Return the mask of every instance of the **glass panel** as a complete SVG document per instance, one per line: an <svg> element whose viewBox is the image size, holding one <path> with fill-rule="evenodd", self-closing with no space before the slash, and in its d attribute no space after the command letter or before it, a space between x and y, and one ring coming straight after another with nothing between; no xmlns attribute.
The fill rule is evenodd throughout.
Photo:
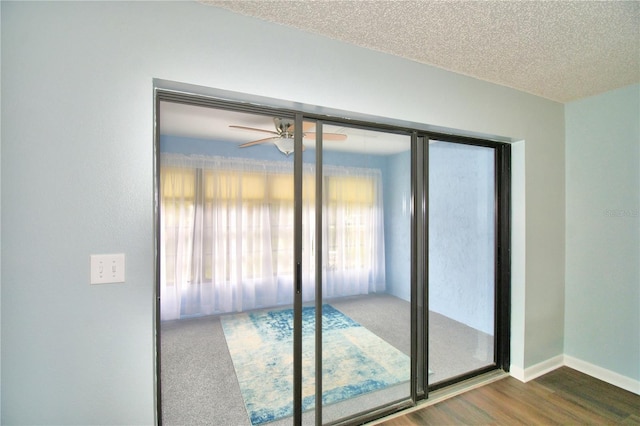
<svg viewBox="0 0 640 426"><path fill-rule="evenodd" d="M410 397L410 349L411 213L411 165L410 136L325 124L323 131L322 287L322 383L323 423L366 412L387 404Z"/></svg>
<svg viewBox="0 0 640 426"><path fill-rule="evenodd" d="M435 141L431 141L429 147L429 362L429 384L440 382L494 364L495 214L495 179L494 150L490 148Z"/></svg>
<svg viewBox="0 0 640 426"><path fill-rule="evenodd" d="M292 345L293 315L293 155L287 155L290 120L175 103L162 102L160 107L161 287L160 362L163 424L205 424L256 425L270 420L280 425L292 425L293 377Z"/></svg>

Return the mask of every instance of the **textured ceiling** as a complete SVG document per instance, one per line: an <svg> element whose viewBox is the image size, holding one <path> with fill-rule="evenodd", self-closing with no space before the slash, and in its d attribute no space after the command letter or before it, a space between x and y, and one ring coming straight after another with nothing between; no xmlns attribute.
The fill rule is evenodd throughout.
<svg viewBox="0 0 640 426"><path fill-rule="evenodd" d="M566 102L640 82L640 1L395 1L377 0L373 1L293 0L282 1L212 0L204 3L269 21L278 23L371 49L388 53L527 92L559 102Z"/></svg>

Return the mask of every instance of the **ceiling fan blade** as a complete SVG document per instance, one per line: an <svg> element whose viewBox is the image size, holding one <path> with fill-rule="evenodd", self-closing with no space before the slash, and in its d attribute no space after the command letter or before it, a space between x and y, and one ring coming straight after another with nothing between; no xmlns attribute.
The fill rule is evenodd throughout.
<svg viewBox="0 0 640 426"><path fill-rule="evenodd" d="M303 121L303 133L306 133L311 130L315 127L315 124L312 122L305 121L304 123ZM288 129L289 133L293 134L295 129L295 125L293 124L291 124Z"/></svg>
<svg viewBox="0 0 640 426"><path fill-rule="evenodd" d="M332 141L343 141L347 139L347 135L343 134L333 133L323 133L323 140ZM313 133L305 133L305 138L308 138L315 139L316 135L316 133L311 132Z"/></svg>
<svg viewBox="0 0 640 426"><path fill-rule="evenodd" d="M235 125L231 125L228 127L232 128L246 130L255 131L272 134L276 136L280 134L274 131L261 129L249 127Z"/></svg>
<svg viewBox="0 0 640 426"><path fill-rule="evenodd" d="M325 139L331 141L343 141L347 139L347 135L346 134L332 133L323 133L323 139Z"/></svg>
<svg viewBox="0 0 640 426"><path fill-rule="evenodd" d="M238 146L240 148L248 147L251 146L268 142L272 141L275 139L279 139L276 137L270 137L262 139L261 139L244 143Z"/></svg>

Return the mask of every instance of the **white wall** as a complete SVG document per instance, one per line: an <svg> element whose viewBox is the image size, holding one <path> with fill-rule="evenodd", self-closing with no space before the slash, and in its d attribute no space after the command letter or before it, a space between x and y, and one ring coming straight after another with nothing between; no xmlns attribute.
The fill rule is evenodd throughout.
<svg viewBox="0 0 640 426"><path fill-rule="evenodd" d="M635 85L566 104L566 293L565 354L635 381L636 392L640 392L640 169L640 85Z"/></svg>
<svg viewBox="0 0 640 426"><path fill-rule="evenodd" d="M525 356L525 336L526 276L526 180L525 141L521 140L511 144L512 163L511 168L511 184L512 188L511 205L511 315L511 336L510 347L511 375L523 380L524 376Z"/></svg>
<svg viewBox="0 0 640 426"><path fill-rule="evenodd" d="M190 2L1 2L2 9L2 309L2 423L7 424L153 424L154 402L153 128L153 78L165 79L487 134L526 140L526 257L522 263L527 285L514 293L524 296L513 305L524 314L525 326L516 330L514 341L523 343L522 368L563 353L564 267L564 106L527 94L405 60ZM126 253L126 284L89 286L89 254L114 252Z"/></svg>

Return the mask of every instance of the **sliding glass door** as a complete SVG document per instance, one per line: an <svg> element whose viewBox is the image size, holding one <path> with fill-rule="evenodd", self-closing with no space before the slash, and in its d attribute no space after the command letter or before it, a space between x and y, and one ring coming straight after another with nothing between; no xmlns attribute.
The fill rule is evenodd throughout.
<svg viewBox="0 0 640 426"><path fill-rule="evenodd" d="M411 347L411 140L409 135L335 124L321 125L322 137L314 147L309 143L310 150L321 154L321 198L320 274L322 284L315 307L322 310L321 355L322 422L327 423L369 412L385 405L410 398Z"/></svg>
<svg viewBox="0 0 640 426"><path fill-rule="evenodd" d="M269 115L165 101L159 103L161 125L158 156L159 222L159 337L162 420L164 424L185 424L203 421L240 425L326 423L363 414L387 404L410 399L411 347L411 141L410 136L326 123L280 112Z"/></svg>
<svg viewBox="0 0 640 426"><path fill-rule="evenodd" d="M428 146L429 169L428 174L429 188L428 235L428 289L429 311L428 321L429 357L429 384L445 383L496 365L496 272L498 208L497 195L496 149L492 147L440 141L431 139Z"/></svg>
<svg viewBox="0 0 640 426"><path fill-rule="evenodd" d="M294 376L293 349L295 268L293 263L295 221L293 156L287 155L293 117L279 116L276 120L268 116L163 101L160 105L162 121L159 156L159 252L160 256L159 289L160 374L162 406L161 419L164 424L215 424L256 425L280 420L282 424L292 424Z"/></svg>
<svg viewBox="0 0 640 426"><path fill-rule="evenodd" d="M158 417L161 424L305 425L365 421L428 397L428 391L480 372L507 366L509 344L504 332L508 282L508 202L502 179L509 172L496 144L468 139L436 138L414 129L356 121L167 92L158 95L156 107L157 287Z"/></svg>

